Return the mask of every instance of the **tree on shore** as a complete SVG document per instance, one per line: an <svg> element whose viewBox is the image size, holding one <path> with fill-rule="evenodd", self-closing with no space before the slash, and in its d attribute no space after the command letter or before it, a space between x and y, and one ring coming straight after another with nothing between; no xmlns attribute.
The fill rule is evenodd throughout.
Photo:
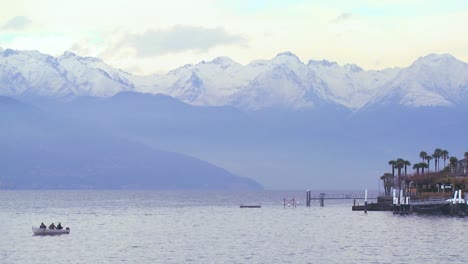
<svg viewBox="0 0 468 264"><path fill-rule="evenodd" d="M391 195L390 194L391 188L393 187L394 181L394 175L393 175L390 173L384 173L380 178L383 182L385 194L387 196Z"/></svg>
<svg viewBox="0 0 468 264"><path fill-rule="evenodd" d="M436 149L435 149L433 154L432 156L434 159L434 170L435 172L439 171L439 165L438 167L440 157L441 157L442 150L438 148Z"/></svg>
<svg viewBox="0 0 468 264"><path fill-rule="evenodd" d="M453 170L457 170L458 164L458 160L457 158L452 156L452 158L451 156L449 160L450 172L452 172Z"/></svg>
<svg viewBox="0 0 468 264"><path fill-rule="evenodd" d="M407 167L410 166L411 166L411 165L410 161L406 160L404 160L404 164L405 176L407 176Z"/></svg>
<svg viewBox="0 0 468 264"><path fill-rule="evenodd" d="M399 169L398 170L398 184L400 190L401 188L401 171L405 166L405 160L401 159L403 158L398 158L396 162L395 168Z"/></svg>
<svg viewBox="0 0 468 264"><path fill-rule="evenodd" d="M433 158L434 157L427 155L429 156L425 156L427 157L425 158L427 162L428 167L427 168L429 173L430 169L430 162Z"/></svg>
<svg viewBox="0 0 468 264"><path fill-rule="evenodd" d="M444 161L444 169L446 166L446 161L449 157L449 152L446 150L442 150L441 155Z"/></svg>
<svg viewBox="0 0 468 264"><path fill-rule="evenodd" d="M421 157L422 161L423 163L428 155L427 152L423 151L421 151L419 155Z"/></svg>
<svg viewBox="0 0 468 264"><path fill-rule="evenodd" d="M392 166L392 175L395 176L395 169L396 161L395 160L391 160L387 163Z"/></svg>
<svg viewBox="0 0 468 264"><path fill-rule="evenodd" d="M392 173L387 173L379 178L384 181L384 185L386 194L388 196L392 186L396 188L408 187L410 182L414 182L415 186L425 189L421 192L433 192L437 191L436 185L451 184L457 189L461 189L468 188L468 178L464 177L460 177L459 173L466 173L464 165L468 158L468 151L464 153L464 158L463 162L458 160L456 157L450 157L448 151L444 149L436 148L432 155L427 155L426 151L421 151L419 155L423 162L416 163L411 167L415 170L412 174L408 175L407 167L412 165L410 161L400 158L393 160L391 160L387 163L392 166ZM434 160L434 171L430 171L430 166L431 160ZM441 160L443 158L443 170L440 170Z"/></svg>
<svg viewBox="0 0 468 264"><path fill-rule="evenodd" d="M417 175L419 175L419 170L421 167L421 163L418 163L414 164L412 168L415 170L416 170Z"/></svg>
<svg viewBox="0 0 468 264"><path fill-rule="evenodd" d="M440 174L436 173L428 173L425 175L413 175L411 178L415 185L416 186L419 188L431 188L440 182Z"/></svg>
<svg viewBox="0 0 468 264"><path fill-rule="evenodd" d="M422 175L424 175L425 170L424 169L429 167L427 163L421 162L423 163L419 163L420 165L421 170L422 168Z"/></svg>

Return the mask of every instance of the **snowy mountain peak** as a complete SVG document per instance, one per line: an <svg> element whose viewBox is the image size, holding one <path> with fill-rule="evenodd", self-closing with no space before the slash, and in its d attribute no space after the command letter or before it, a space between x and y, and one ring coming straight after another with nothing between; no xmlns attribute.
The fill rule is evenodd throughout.
<svg viewBox="0 0 468 264"><path fill-rule="evenodd" d="M8 49L6 49L2 51L2 55L3 57L7 57L9 56L18 54L18 52L14 50L10 49L6 48Z"/></svg>
<svg viewBox="0 0 468 264"><path fill-rule="evenodd" d="M62 56L65 57L74 57L77 55L71 51L68 50L64 52Z"/></svg>
<svg viewBox="0 0 468 264"><path fill-rule="evenodd" d="M409 67L400 69L397 75L382 86L370 102L375 105L390 104L396 104L413 107L430 106L444 106L465 105L468 100L468 64L458 60L449 54L430 54L417 60Z"/></svg>
<svg viewBox="0 0 468 264"><path fill-rule="evenodd" d="M434 64L447 63L453 61L458 61L456 58L449 54L430 54L425 56L424 56L417 59L412 65L429 64Z"/></svg>
<svg viewBox="0 0 468 264"><path fill-rule="evenodd" d="M101 59L93 57L83 57L79 56L74 53L70 51L65 51L62 56L61 56L57 59L62 60L76 60L82 63L104 63Z"/></svg>
<svg viewBox="0 0 468 264"><path fill-rule="evenodd" d="M213 64L217 64L227 66L233 65L238 63L231 59L231 58L223 56L219 56L221 57L217 57L211 61Z"/></svg>
<svg viewBox="0 0 468 264"><path fill-rule="evenodd" d="M302 63L298 57L294 54L292 52L286 51L287 52L278 53L273 59L273 61L278 62L289 62L298 63Z"/></svg>
<svg viewBox="0 0 468 264"><path fill-rule="evenodd" d="M335 62L332 62L324 59L322 60L317 61L313 60L309 60L308 64L306 65L311 66L321 66L328 67L337 66L339 65Z"/></svg>

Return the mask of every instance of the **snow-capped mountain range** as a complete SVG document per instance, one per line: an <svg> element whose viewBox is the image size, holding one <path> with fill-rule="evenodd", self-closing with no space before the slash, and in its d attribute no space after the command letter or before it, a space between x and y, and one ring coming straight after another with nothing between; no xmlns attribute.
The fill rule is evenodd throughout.
<svg viewBox="0 0 468 264"><path fill-rule="evenodd" d="M218 106L229 105L252 110L274 107L290 109L310 108L323 103L337 104L355 110L378 104L396 104L415 107L424 106L452 106L468 102L468 64L458 60L449 54L439 55L431 54L420 58L406 68L394 68L377 71L373 70L366 71L354 64L339 65L335 62L310 60L307 64L300 61L298 57L289 52L280 53L271 60L256 60L244 66L226 57L219 57L207 62L203 61L195 65L186 65L162 75L137 76L112 67L97 58L82 57L68 51L59 57L55 57L35 51L19 51L8 49L0 49L0 95L17 97L26 96L42 96L58 98L68 98L78 96L89 96L108 97L123 91L129 91L168 95L190 104L208 106Z"/></svg>

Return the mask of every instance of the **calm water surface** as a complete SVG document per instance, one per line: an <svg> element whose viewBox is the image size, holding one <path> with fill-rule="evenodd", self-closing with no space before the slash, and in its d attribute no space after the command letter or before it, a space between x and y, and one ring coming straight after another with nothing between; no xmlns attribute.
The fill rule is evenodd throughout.
<svg viewBox="0 0 468 264"><path fill-rule="evenodd" d="M251 193L211 192L96 191L0 191L0 216L1 224L0 247L0 263L68 263L298 263L468 263L468 250L466 246L468 225L468 218L448 217L396 216L388 212L351 212L351 201L326 202L325 207L319 207L317 202L307 209L304 205L305 192L270 191ZM31 226L38 226L42 220L47 224L60 221L71 228L71 234L59 236L32 236ZM300 198L302 204L296 209L283 209L284 196ZM239 209L241 203L262 203L262 209Z"/></svg>

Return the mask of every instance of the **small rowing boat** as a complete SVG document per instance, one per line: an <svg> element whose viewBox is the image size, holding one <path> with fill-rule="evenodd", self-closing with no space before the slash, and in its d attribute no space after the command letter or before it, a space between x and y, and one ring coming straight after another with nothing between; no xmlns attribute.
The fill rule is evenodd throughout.
<svg viewBox="0 0 468 264"><path fill-rule="evenodd" d="M70 233L70 229L68 227L65 229L50 229L42 228L32 227L32 232L33 230L34 235L57 235L68 234Z"/></svg>

